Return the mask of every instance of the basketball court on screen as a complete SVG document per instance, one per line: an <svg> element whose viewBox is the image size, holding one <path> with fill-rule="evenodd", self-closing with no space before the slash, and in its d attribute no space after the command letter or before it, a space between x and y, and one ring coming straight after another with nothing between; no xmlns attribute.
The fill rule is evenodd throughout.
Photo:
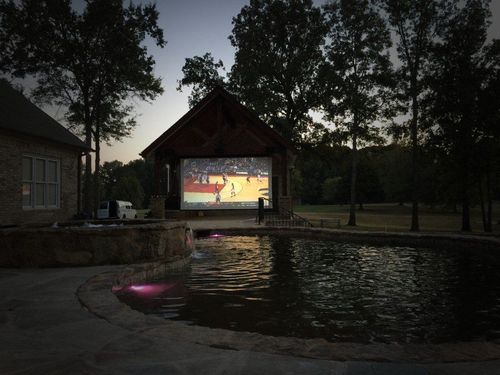
<svg viewBox="0 0 500 375"><path fill-rule="evenodd" d="M223 176L220 174L210 174L209 179L210 183L200 183L193 179L184 179L184 200L188 202L197 203L216 203L216 192L218 191L220 195L220 199L221 203L238 202L257 202L260 197L269 199L268 176L261 176L259 180L256 176L250 176L247 181L247 175L229 175L225 186L223 182ZM233 186L234 184L234 192L232 195Z"/></svg>

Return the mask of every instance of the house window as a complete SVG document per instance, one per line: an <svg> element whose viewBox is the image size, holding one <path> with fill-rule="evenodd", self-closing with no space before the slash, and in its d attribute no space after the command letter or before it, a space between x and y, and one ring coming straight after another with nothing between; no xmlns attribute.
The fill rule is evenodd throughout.
<svg viewBox="0 0 500 375"><path fill-rule="evenodd" d="M36 156L23 156L22 167L22 186L23 208L56 208L60 206L60 172L59 161Z"/></svg>

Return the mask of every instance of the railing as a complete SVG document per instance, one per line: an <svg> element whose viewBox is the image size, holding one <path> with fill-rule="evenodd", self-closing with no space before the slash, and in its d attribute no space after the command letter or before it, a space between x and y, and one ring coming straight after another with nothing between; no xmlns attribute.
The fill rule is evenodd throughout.
<svg viewBox="0 0 500 375"><path fill-rule="evenodd" d="M256 220L258 224L264 223L265 225L285 227L313 227L313 225L306 219L283 207L278 206L278 210L268 210L264 209L264 200L269 202L271 205L272 201L266 198L259 198L259 206L258 215Z"/></svg>

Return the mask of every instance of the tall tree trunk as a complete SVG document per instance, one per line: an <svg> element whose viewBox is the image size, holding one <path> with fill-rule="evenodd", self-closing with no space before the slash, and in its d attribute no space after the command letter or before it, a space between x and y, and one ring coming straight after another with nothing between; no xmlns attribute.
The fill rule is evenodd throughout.
<svg viewBox="0 0 500 375"><path fill-rule="evenodd" d="M478 181L480 204L482 219L484 231L487 232L487 220L485 207L484 196L483 186L483 182L482 178L479 178Z"/></svg>
<svg viewBox="0 0 500 375"><path fill-rule="evenodd" d="M85 157L85 171L84 188L85 192L83 200L83 209L84 213L90 215L92 212L92 160L90 152L88 152ZM90 148L92 147L92 135L91 131L90 126L86 125L85 136L85 141L86 145Z"/></svg>
<svg viewBox="0 0 500 375"><path fill-rule="evenodd" d="M96 125L95 138L94 137L95 145L95 155L94 178L94 217L97 218L97 211L99 206L100 200L100 132L99 125Z"/></svg>
<svg viewBox="0 0 500 375"><path fill-rule="evenodd" d="M352 226L356 226L356 188L357 166L357 126L355 123L354 130L352 140L352 149L351 154L352 158L351 173L350 201L349 219L347 225Z"/></svg>
<svg viewBox="0 0 500 375"><path fill-rule="evenodd" d="M457 155L458 155L457 161L461 162L456 166L459 167L461 172L462 196L462 231L469 232L471 231L470 213L470 185L472 169L471 167L472 157L472 146L471 121L467 112L463 114L462 124L460 124L461 132L461 137L458 144L459 146Z"/></svg>
<svg viewBox="0 0 500 375"><path fill-rule="evenodd" d="M469 185L469 168L468 157L466 157L466 162L462 164L462 229L460 230L467 232L471 231L470 214L470 208Z"/></svg>
<svg viewBox="0 0 500 375"><path fill-rule="evenodd" d="M492 232L492 194L491 181L491 177L489 165L488 164L488 168L486 178L486 188L487 210L487 216L485 232Z"/></svg>
<svg viewBox="0 0 500 375"><path fill-rule="evenodd" d="M471 230L470 215L470 201L468 196L464 196L463 198L462 205L462 231L466 232L470 232Z"/></svg>
<svg viewBox="0 0 500 375"><path fill-rule="evenodd" d="M416 89L417 83L416 78L413 78L411 83L412 89L412 112L411 129L412 163L411 175L412 177L412 217L410 231L419 231L419 212L418 202L419 192L418 188L419 184L418 177L418 114L419 110L418 105L418 99Z"/></svg>
<svg viewBox="0 0 500 375"><path fill-rule="evenodd" d="M80 214L82 211L82 196L81 192L82 192L81 186L82 168L82 156L84 155L79 155L78 159L77 160L77 214Z"/></svg>

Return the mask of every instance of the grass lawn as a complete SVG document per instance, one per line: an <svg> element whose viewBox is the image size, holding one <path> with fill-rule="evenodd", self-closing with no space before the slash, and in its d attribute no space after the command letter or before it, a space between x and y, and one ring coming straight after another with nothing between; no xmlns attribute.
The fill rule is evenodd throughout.
<svg viewBox="0 0 500 375"><path fill-rule="evenodd" d="M320 218L340 218L342 228L366 230L399 231L408 231L411 221L411 204L406 204L402 206L398 204L385 203L383 204L368 204L364 205L364 210L357 210L356 214L357 222L357 227L346 227L349 214L349 205L305 205L295 206L294 210L297 214L306 218L314 225L319 225ZM439 209L431 209L425 206L420 206L420 213L419 218L421 231L436 231L459 232L461 227L461 212L455 213ZM478 234L483 233L482 226L481 212L479 207L475 207L471 209L471 223L474 234ZM500 212L500 202L496 202L493 208L493 233L499 236L500 232L499 216Z"/></svg>

